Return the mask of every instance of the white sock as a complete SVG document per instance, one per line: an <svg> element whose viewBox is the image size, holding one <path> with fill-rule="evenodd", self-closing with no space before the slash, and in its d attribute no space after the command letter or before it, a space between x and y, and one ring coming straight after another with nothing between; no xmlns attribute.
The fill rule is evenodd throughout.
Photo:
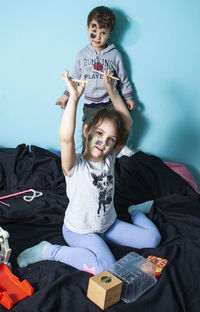
<svg viewBox="0 0 200 312"><path fill-rule="evenodd" d="M42 241L42 242L32 247L27 249L20 253L17 259L18 266L22 268L27 266L30 264L35 263L41 261L47 260L47 252L48 246L52 245L50 243L46 241Z"/></svg>
<svg viewBox="0 0 200 312"><path fill-rule="evenodd" d="M130 215L135 209L140 210L145 214L149 213L153 203L153 200L149 200L151 201L147 201L139 204L129 206L128 211Z"/></svg>

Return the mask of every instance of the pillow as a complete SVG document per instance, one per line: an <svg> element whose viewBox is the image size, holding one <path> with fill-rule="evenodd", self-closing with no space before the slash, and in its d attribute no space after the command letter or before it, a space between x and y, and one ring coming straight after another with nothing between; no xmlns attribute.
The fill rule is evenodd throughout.
<svg viewBox="0 0 200 312"><path fill-rule="evenodd" d="M170 162L164 162L168 167L181 176L181 177L187 181L189 185L193 187L194 190L198 193L200 193L200 190L199 190L195 180L194 179L190 172L184 165L176 163Z"/></svg>

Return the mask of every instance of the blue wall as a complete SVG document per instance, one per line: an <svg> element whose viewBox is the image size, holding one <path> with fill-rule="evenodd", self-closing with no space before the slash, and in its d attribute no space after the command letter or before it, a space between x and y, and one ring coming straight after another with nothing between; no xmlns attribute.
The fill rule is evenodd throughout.
<svg viewBox="0 0 200 312"><path fill-rule="evenodd" d="M97 5L108 5L115 11L117 18L117 26L112 36L112 40L122 52L129 76L135 84L137 100L137 110L133 113L133 117L135 126L129 142L133 148L140 148L146 152L155 154L165 160L178 162L187 165L196 179L200 182L200 143L200 85L199 81L200 67L200 42L199 38L200 20L200 0L128 0L124 1L114 0L105 1L85 0L68 1L64 0L1 0L0 9L0 40L1 46L0 69L0 147L14 147L20 143L32 144L47 148L59 149L59 143L58 130L62 112L55 104L56 99L61 95L64 88L64 82L57 79L65 68L72 69L77 51L88 43L86 28L86 21L88 12ZM81 101L78 113L78 129L76 135L77 146L81 145L81 125L82 105Z"/></svg>

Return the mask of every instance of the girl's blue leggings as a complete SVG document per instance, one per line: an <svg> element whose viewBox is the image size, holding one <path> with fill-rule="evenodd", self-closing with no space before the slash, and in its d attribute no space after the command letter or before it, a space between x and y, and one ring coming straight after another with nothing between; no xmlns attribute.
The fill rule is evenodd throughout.
<svg viewBox="0 0 200 312"><path fill-rule="evenodd" d="M153 248L159 245L161 237L157 228L151 220L145 216L143 212L135 209L131 216L133 225L117 219L114 223L105 233L101 234L90 233L88 234L81 234L70 231L64 224L63 227L63 235L65 240L69 246L53 245L49 244L47 255L47 260L52 260L62 262L78 269L86 271L94 275L108 269L115 261L115 259L106 242L112 242L119 245L138 248Z"/></svg>

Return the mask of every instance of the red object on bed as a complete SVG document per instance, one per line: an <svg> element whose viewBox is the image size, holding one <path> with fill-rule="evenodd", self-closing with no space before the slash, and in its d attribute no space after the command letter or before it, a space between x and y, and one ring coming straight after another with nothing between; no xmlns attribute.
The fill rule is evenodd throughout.
<svg viewBox="0 0 200 312"><path fill-rule="evenodd" d="M28 296L31 296L34 292L33 288L32 287L28 282L26 279L21 282L20 283L19 278L14 275L9 269L6 264L2 263L0 265L0 290L1 288L0 295L0 303L8 309L11 309L15 303L16 303Z"/></svg>
<svg viewBox="0 0 200 312"><path fill-rule="evenodd" d="M194 179L190 172L184 165L172 162L165 162L165 164L175 172L178 174L190 184L197 193L200 193L200 190L199 190L195 180Z"/></svg>

